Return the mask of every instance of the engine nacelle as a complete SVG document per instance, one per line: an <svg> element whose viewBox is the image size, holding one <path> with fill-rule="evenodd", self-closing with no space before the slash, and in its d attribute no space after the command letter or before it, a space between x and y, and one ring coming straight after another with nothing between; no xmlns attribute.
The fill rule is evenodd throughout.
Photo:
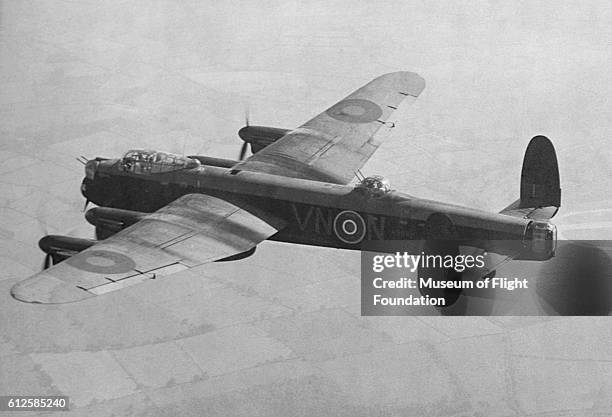
<svg viewBox="0 0 612 417"><path fill-rule="evenodd" d="M235 165L239 163L239 161L227 159L196 155L192 155L187 158L198 160L202 165L207 166L211 166L223 168L231 168Z"/></svg>
<svg viewBox="0 0 612 417"><path fill-rule="evenodd" d="M239 130L238 134L243 141L250 144L252 153L256 153L267 146L273 143L291 131L290 129L284 129L272 127L260 126L245 126Z"/></svg>
<svg viewBox="0 0 612 417"><path fill-rule="evenodd" d="M74 237L57 235L47 235L39 240L39 247L47 255L44 268L46 268L51 264L56 264L94 245L97 241L93 239L78 238Z"/></svg>
<svg viewBox="0 0 612 417"><path fill-rule="evenodd" d="M91 224L96 227L96 237L100 240L106 239L121 230L134 224L139 221L148 214L147 213L120 209L105 207L96 207L87 211L85 215L86 220Z"/></svg>

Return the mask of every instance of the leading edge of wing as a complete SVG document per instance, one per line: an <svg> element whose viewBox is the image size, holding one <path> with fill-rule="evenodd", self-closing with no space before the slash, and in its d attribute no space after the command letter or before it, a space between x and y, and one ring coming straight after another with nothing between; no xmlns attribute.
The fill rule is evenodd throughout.
<svg viewBox="0 0 612 417"><path fill-rule="evenodd" d="M189 194L178 199L129 227L56 265L16 284L11 289L11 295L19 301L48 304L75 302L121 289L162 276L170 275L195 266L221 259L247 251L274 234L284 226L284 222L249 206L242 208L222 199L202 194Z"/></svg>
<svg viewBox="0 0 612 417"><path fill-rule="evenodd" d="M237 171L242 170L260 172L283 176L343 184L349 183L356 173L379 147L380 139L375 138L376 132L387 124L388 119L405 99L416 99L425 88L425 80L414 72L393 72L377 77L280 139L233 167Z"/></svg>

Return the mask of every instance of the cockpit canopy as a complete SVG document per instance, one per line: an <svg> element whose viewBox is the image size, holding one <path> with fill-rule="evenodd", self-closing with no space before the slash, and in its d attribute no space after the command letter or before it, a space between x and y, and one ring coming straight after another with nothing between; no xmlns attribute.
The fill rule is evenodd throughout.
<svg viewBox="0 0 612 417"><path fill-rule="evenodd" d="M120 166L123 171L139 174L152 174L169 172L186 169L198 168L201 164L198 160L179 155L149 150L129 150L120 161Z"/></svg>
<svg viewBox="0 0 612 417"><path fill-rule="evenodd" d="M366 190L376 195L383 195L391 191L390 181L382 176L378 175L373 176L367 177L362 180L357 184L356 188Z"/></svg>

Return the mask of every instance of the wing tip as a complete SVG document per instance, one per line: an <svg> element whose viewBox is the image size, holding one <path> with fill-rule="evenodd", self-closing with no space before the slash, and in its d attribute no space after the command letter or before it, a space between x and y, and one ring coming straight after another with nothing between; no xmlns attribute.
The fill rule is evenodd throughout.
<svg viewBox="0 0 612 417"><path fill-rule="evenodd" d="M424 78L415 72L405 71L397 71L395 72L391 72L381 75L379 79L383 78L392 79L397 83L397 87L405 91L402 92L408 93L413 96L418 96L424 90L426 86L426 82Z"/></svg>
<svg viewBox="0 0 612 417"><path fill-rule="evenodd" d="M75 287L49 275L42 274L24 280L14 285L10 290L11 297L21 302L35 304L60 304L81 301L94 296L94 295L85 290Z"/></svg>
<svg viewBox="0 0 612 417"><path fill-rule="evenodd" d="M40 304L42 303L38 298L34 297L32 293L28 290L26 285L24 285L26 281L22 281L22 282L15 284L10 290L11 297L20 302L29 303Z"/></svg>

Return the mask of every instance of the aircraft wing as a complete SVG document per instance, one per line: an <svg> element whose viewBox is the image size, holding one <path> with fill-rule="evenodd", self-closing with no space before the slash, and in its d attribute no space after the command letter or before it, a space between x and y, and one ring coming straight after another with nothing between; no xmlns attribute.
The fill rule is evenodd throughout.
<svg viewBox="0 0 612 417"><path fill-rule="evenodd" d="M274 218L263 212L252 213L224 200L203 194L189 194L180 198L113 236L15 285L11 291L13 296L22 301L40 303L61 303L77 301L121 289L151 279L181 271L195 266L247 251L285 226L284 221Z"/></svg>
<svg viewBox="0 0 612 417"><path fill-rule="evenodd" d="M304 124L242 162L233 167L234 173L241 170L263 172L278 175L343 184L349 183L353 178L357 170L362 167L380 145L380 141L375 138L375 134L383 127L390 128L395 125L387 120L404 100L414 101L424 89L425 81L419 75L409 72L396 72L383 75L373 80Z"/></svg>

